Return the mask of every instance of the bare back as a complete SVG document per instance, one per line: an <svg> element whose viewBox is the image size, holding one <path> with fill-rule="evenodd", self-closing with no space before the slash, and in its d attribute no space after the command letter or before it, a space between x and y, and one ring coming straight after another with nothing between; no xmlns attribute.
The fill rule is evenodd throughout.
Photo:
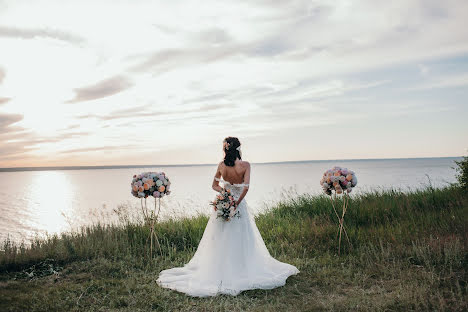
<svg viewBox="0 0 468 312"><path fill-rule="evenodd" d="M240 184L242 183L249 184L250 180L250 164L246 161L244 161L237 159L234 166L226 166L223 161L218 165L218 169L215 176L217 178L224 177L222 178L232 184Z"/></svg>
<svg viewBox="0 0 468 312"><path fill-rule="evenodd" d="M234 166L226 166L223 161L219 163L215 176L213 180L212 188L216 191L220 191L223 189L219 185L219 180L221 177L232 185L237 184L244 184L243 190L236 202L236 206L241 202L247 193L249 189L250 179L250 163L236 158Z"/></svg>

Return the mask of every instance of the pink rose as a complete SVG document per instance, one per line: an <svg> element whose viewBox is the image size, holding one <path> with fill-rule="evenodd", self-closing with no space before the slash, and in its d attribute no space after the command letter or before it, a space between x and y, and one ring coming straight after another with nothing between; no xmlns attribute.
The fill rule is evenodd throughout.
<svg viewBox="0 0 468 312"><path fill-rule="evenodd" d="M155 198L159 198L160 196L160 192L156 191L154 193L153 191L153 195Z"/></svg>

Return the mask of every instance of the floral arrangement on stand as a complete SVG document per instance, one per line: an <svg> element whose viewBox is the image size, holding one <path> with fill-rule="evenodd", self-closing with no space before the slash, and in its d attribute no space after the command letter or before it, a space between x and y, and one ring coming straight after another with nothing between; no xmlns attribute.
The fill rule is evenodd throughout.
<svg viewBox="0 0 468 312"><path fill-rule="evenodd" d="M229 190L223 188L220 193L216 196L214 201L209 204L215 207L214 208L217 214L217 218L221 218L225 221L230 221L234 217L240 217L239 211L236 210L234 198Z"/></svg>
<svg viewBox="0 0 468 312"><path fill-rule="evenodd" d="M352 247L344 223L344 217L348 208L349 200L349 194L357 184L357 178L354 171L337 166L324 172L320 183L325 193L330 196L331 203L336 216L339 222L339 227L337 233L337 238L339 235L339 242L338 255L340 252L342 233L344 232L350 246ZM343 204L341 213L341 217L337 210L337 195L342 195Z"/></svg>
<svg viewBox="0 0 468 312"><path fill-rule="evenodd" d="M171 182L164 172L146 172L136 175L134 175L131 184L131 194L136 197L141 199L141 208L145 222L150 226L150 232L149 236L150 244L150 255L152 258L153 243L157 243L160 253L162 254L161 246L155 231L155 226L160 212L161 202L161 198L171 193L170 188ZM147 202L147 198L152 195L155 199L154 204L154 209L148 209Z"/></svg>

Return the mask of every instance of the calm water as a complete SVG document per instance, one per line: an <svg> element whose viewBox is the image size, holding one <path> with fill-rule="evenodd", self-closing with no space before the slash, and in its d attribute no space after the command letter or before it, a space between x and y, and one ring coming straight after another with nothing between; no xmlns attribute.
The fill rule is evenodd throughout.
<svg viewBox="0 0 468 312"><path fill-rule="evenodd" d="M15 241L28 240L35 236L66 231L95 222L110 222L115 219L114 209L124 204L130 212L140 210L140 200L130 195L130 183L133 175L145 171L165 171L171 180L172 194L162 200L161 217L166 218L172 216L189 216L199 213L207 213L211 210L208 202L213 199L215 193L211 188L212 179L216 169L216 165L170 167L109 169L36 171L0 172L0 241L8 236ZM356 172L358 179L358 185L355 189L355 193L378 188L400 188L404 190L420 188L429 184L429 178L433 186L443 186L455 181L454 158L427 158L423 159L324 161L295 162L268 164L252 164L251 186L246 197L248 204L256 214L289 194L304 193L318 194L320 190L319 181L324 171L336 165L346 167Z"/></svg>

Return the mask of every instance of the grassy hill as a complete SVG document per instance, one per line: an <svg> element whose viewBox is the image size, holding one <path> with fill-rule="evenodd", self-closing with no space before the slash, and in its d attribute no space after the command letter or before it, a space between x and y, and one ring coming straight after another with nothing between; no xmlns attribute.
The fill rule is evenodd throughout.
<svg viewBox="0 0 468 312"><path fill-rule="evenodd" d="M208 219L206 216L163 222L157 228L163 251L150 259L147 240L149 230L141 223L121 215L121 224L112 226L96 225L84 228L78 233L69 233L36 241L30 246L19 246L9 242L4 243L0 252L0 311L277 311L403 311L414 310L463 311L468 309L467 299L468 239L468 195L459 187L448 187L441 189L429 188L408 193L397 191L372 192L352 197L345 221L352 247L343 242L341 255L337 255L337 222L328 197L306 195L286 200L256 218L256 222L270 252L276 259L296 265L301 273L288 279L286 286L271 290L246 291L235 297L192 298L157 286L156 281L160 270L187 263L195 251Z"/></svg>

